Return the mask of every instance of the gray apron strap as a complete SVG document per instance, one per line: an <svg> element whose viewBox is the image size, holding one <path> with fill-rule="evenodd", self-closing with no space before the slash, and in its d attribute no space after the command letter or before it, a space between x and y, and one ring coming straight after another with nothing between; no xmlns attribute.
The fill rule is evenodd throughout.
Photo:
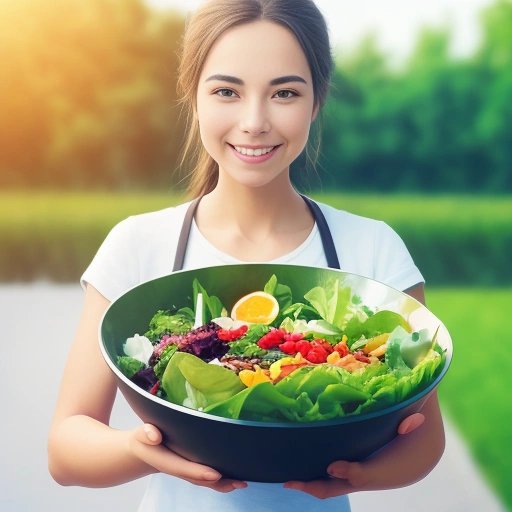
<svg viewBox="0 0 512 512"><path fill-rule="evenodd" d="M182 270L187 247L193 218L201 197L198 197L190 203L185 215L179 237L172 272Z"/></svg>
<svg viewBox="0 0 512 512"><path fill-rule="evenodd" d="M301 194L301 196L311 211L315 219L320 235L323 247L324 253L326 257L328 268L341 269L337 253L332 236L331 232L324 215L317 203L305 196Z"/></svg>
<svg viewBox="0 0 512 512"><path fill-rule="evenodd" d="M301 194L301 196L309 208L314 218L318 228L327 262L329 268L340 269L340 265L331 233L324 215L317 203ZM192 201L189 206L185 215L182 226L179 238L172 271L182 270L192 223L193 218L199 202L201 198L199 197Z"/></svg>

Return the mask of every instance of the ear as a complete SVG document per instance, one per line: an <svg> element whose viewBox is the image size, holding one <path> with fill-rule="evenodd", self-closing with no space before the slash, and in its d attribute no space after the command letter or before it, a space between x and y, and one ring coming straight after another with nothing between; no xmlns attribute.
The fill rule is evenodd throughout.
<svg viewBox="0 0 512 512"><path fill-rule="evenodd" d="M312 115L311 122L314 122L315 121L320 109L320 106L317 104L316 104L313 109Z"/></svg>

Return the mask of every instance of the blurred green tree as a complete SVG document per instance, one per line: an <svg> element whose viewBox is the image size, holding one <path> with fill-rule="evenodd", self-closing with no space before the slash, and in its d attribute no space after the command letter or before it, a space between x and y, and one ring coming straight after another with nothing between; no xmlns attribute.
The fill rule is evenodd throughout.
<svg viewBox="0 0 512 512"><path fill-rule="evenodd" d="M481 21L483 32L481 48L471 58L457 59L450 55L451 34L448 28L424 28L419 34L411 56L402 69L393 70L386 57L379 49L373 35L368 36L354 52L340 59L333 80L333 91L327 105L322 137L324 142L322 164L326 187L363 190L404 190L468 192L512 192L512 126L508 121L512 112L512 1L499 0L482 12Z"/></svg>
<svg viewBox="0 0 512 512"><path fill-rule="evenodd" d="M177 168L184 127L177 104L175 87L179 48L185 21L180 13L153 11L141 0L20 0L0 3L0 57L3 67L0 82L0 186L147 188L165 188L182 185L184 171ZM319 128L323 141L318 180L303 179L304 157L296 165L295 179L313 188L355 190L472 192L512 192L512 50L512 0L497 0L481 12L482 44L472 56L459 60L450 55L451 28L425 28L420 32L409 60L400 68L391 66L388 56L378 47L376 34L367 35L352 52L339 56L333 79L333 87Z"/></svg>
<svg viewBox="0 0 512 512"><path fill-rule="evenodd" d="M6 127L2 140L0 168L0 184L32 185L89 186L106 185L117 188L126 186L169 185L181 142L181 126L176 105L175 81L178 48L184 20L176 14L162 15L148 9L141 0L19 0L1 4L0 44L5 75L0 84L0 94L5 104L1 114L1 125Z"/></svg>

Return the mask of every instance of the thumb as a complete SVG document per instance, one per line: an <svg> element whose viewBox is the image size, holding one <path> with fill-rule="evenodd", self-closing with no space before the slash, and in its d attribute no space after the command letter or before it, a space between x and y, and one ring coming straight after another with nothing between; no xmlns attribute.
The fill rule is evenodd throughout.
<svg viewBox="0 0 512 512"><path fill-rule="evenodd" d="M151 445L159 445L162 441L162 435L160 431L153 425L149 424L145 424L135 429L134 433L136 440L144 444Z"/></svg>
<svg viewBox="0 0 512 512"><path fill-rule="evenodd" d="M410 433L415 430L422 425L425 419L424 415L420 413L414 413L403 420L400 424L398 428L398 433L402 435Z"/></svg>

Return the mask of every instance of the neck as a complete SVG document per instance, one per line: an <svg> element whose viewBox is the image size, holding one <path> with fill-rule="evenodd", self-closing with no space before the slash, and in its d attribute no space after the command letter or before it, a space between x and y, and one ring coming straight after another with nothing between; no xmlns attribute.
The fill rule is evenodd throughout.
<svg viewBox="0 0 512 512"><path fill-rule="evenodd" d="M278 179L267 185L259 187L247 187L235 182L220 179L215 189L201 200L196 219L199 226L221 226L238 231L257 233L287 231L295 226L307 224L311 222L310 214L304 202L292 185L287 174L283 173Z"/></svg>

